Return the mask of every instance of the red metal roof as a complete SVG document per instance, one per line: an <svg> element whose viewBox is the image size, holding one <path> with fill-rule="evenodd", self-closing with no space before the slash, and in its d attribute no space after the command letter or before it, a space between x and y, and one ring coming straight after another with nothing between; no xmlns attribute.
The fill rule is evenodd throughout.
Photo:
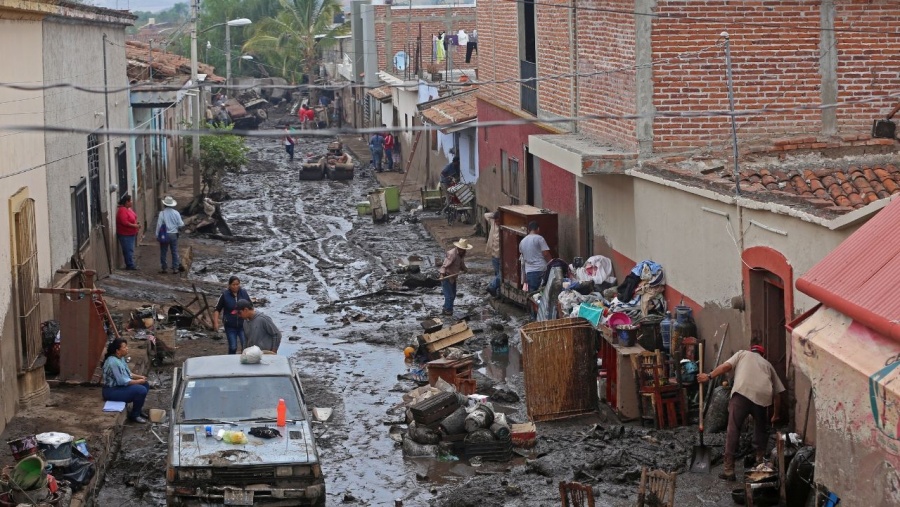
<svg viewBox="0 0 900 507"><path fill-rule="evenodd" d="M799 279L795 282L797 289L887 337L900 341L900 298L897 293L900 282L900 229L900 198L893 201L861 227Z"/></svg>

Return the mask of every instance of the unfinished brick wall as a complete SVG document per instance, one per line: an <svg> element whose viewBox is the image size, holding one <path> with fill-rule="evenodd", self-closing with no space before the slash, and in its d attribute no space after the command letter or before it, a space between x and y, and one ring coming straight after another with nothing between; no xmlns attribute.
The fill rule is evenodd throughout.
<svg viewBox="0 0 900 507"><path fill-rule="evenodd" d="M634 115L636 110L635 71L635 17L631 14L582 10L577 12L578 74L577 83L579 106L577 112L578 116L592 114L618 116ZM602 140L606 144L628 150L636 150L635 120L606 119L582 122L579 126L581 132ZM615 11L630 12L635 10L634 0L617 0L603 3L602 7Z"/></svg>
<svg viewBox="0 0 900 507"><path fill-rule="evenodd" d="M450 7L416 8L411 9L399 7L393 8L387 5L377 5L375 9L375 23L376 43L378 54L378 69L393 72L393 57L399 51L405 51L409 56L410 68L414 68L414 61L419 34L421 29L421 63L425 69L435 58L431 36L443 31L454 36L462 28L470 35L476 28L476 7ZM465 63L465 45L449 49L454 52L452 62L454 68L468 69L477 68L478 57L474 54L470 63Z"/></svg>
<svg viewBox="0 0 900 507"><path fill-rule="evenodd" d="M839 64L837 68L839 101L857 101L880 95L897 94L900 89L900 35L897 22L900 17L900 3L892 0L872 0L863 2L835 1L835 27ZM845 134L870 132L873 119L883 117L897 103L898 99L886 99L867 104L843 107L837 109L838 131ZM861 30L856 32L843 30Z"/></svg>
<svg viewBox="0 0 900 507"><path fill-rule="evenodd" d="M516 2L505 0L478 0L476 9L480 56L479 79L493 81L519 78L518 14ZM483 84L478 91L494 101L501 102L511 108L520 109L519 83Z"/></svg>
<svg viewBox="0 0 900 507"><path fill-rule="evenodd" d="M698 112L729 109L724 49L720 32L730 33L735 102L737 110L768 109L757 116L737 118L741 144L800 134L822 135L826 130L822 112L814 108L822 103L822 76L832 58L837 57L836 74L837 101L859 101L900 91L900 34L893 21L900 18L900 2L889 0L835 0L834 25L835 45L822 48L821 1L801 0L727 2L720 0L658 0L651 23L653 106L658 115L653 122L653 152L730 151L731 127L729 116L687 117ZM577 28L577 82L568 77L538 81L538 97L540 116L601 115L622 116L635 114L638 105L635 49L639 36L636 31L636 0L613 0L598 4L576 0L576 21L570 21L572 1L546 0L537 1L538 77L569 73L572 67L570 26ZM483 62L480 79L519 79L519 3L506 0L481 0L477 8ZM837 108L834 128L837 135L868 133L873 119L884 116L897 101L887 99ZM637 148L636 120L610 119L581 122L579 129L604 144L631 151ZM483 85L480 93L520 111L519 82ZM777 111L803 107L809 110Z"/></svg>

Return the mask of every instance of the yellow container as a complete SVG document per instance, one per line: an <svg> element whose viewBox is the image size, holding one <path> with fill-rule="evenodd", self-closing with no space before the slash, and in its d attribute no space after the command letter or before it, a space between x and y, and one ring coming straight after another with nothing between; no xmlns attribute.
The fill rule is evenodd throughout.
<svg viewBox="0 0 900 507"><path fill-rule="evenodd" d="M359 216L371 215L371 203L368 201L361 201L356 204L357 211Z"/></svg>

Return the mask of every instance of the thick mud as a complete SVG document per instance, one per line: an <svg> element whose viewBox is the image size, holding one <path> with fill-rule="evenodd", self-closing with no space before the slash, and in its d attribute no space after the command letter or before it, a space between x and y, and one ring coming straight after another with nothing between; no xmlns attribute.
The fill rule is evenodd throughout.
<svg viewBox="0 0 900 507"><path fill-rule="evenodd" d="M196 258L190 277L205 286L223 288L230 275L239 275L251 296L265 302L259 309L274 318L285 336L279 354L291 356L302 376L308 405L334 408L332 420L315 425L327 487L328 505L393 505L396 499L409 506L432 505L464 506L485 505L533 506L559 504L558 482L576 480L593 486L598 505L633 505L641 466L683 471L696 437L696 430L658 431L622 425L609 413L555 423L539 424L538 446L507 463L485 463L474 467L466 461L404 458L400 446L390 435L402 417L394 407L415 384L397 378L407 371L401 350L423 331L419 322L440 315L442 297L439 288L405 289L405 274L398 273L399 259L414 254L424 259L426 273L443 257L443 250L427 233L416 212L400 212L385 224L374 224L369 216L357 216L356 205L378 184L365 168L351 181L300 181L296 175L300 161L289 163L278 139L252 139L249 166L224 180L230 199L221 206L233 234L259 240L224 245L221 255ZM473 260L468 266L474 274L462 277L455 317L466 317L476 334L464 346L481 358L477 376L480 392L489 394L499 387L525 399L516 329L523 321L494 312L484 292L491 265ZM164 506L166 447L146 427L126 426L121 451L98 498L98 505ZM715 484L711 476L679 476L679 505L730 505L730 486ZM124 287L113 279L112 288L151 300L158 289L153 281ZM167 406L171 379L163 372L158 379L161 388L152 392L147 406ZM299 139L297 154L323 153L329 140ZM524 401L496 403L513 420L525 420ZM224 346L203 339L190 343L196 353L224 353ZM510 337L510 353L492 353L489 339L506 334ZM722 445L722 436L709 435L706 443ZM160 426L154 429L164 442L168 430Z"/></svg>

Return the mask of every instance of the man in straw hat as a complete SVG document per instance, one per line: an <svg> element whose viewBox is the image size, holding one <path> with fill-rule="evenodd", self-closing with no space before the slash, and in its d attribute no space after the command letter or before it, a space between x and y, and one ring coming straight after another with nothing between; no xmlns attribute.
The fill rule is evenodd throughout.
<svg viewBox="0 0 900 507"><path fill-rule="evenodd" d="M180 228L185 225L180 214L175 208L177 204L176 200L170 196L166 196L162 202L165 207L160 213L157 221L156 234L160 244L160 254L161 268L160 273L167 273L167 250L171 250L172 264L172 273L182 272L184 269L180 262L178 251L178 233ZM161 229L165 226L165 234L161 234Z"/></svg>
<svg viewBox="0 0 900 507"><path fill-rule="evenodd" d="M457 279L459 274L468 270L465 264L464 259L466 252L473 247L464 237L458 241L453 243L454 247L447 251L445 259L439 270L439 273L442 279L442 292L444 296L444 303L442 313L444 315L453 316L453 306L457 291Z"/></svg>

